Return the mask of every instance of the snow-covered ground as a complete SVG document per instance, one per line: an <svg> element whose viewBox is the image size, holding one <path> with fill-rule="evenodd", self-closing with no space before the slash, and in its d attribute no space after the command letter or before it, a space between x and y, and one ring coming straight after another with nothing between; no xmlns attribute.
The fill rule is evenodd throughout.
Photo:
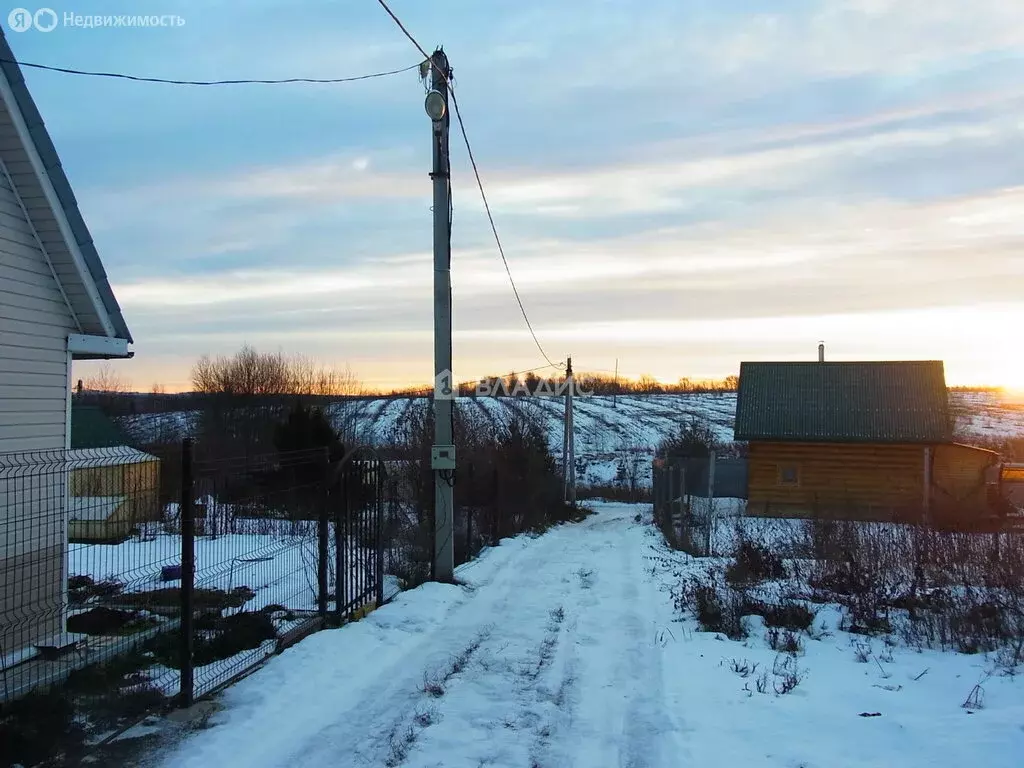
<svg viewBox="0 0 1024 768"><path fill-rule="evenodd" d="M957 414L957 429L962 435L994 438L1017 437L1024 436L1024 395L1003 394L988 392L958 392L953 394L951 402Z"/></svg>
<svg viewBox="0 0 1024 768"><path fill-rule="evenodd" d="M315 611L317 606L317 530L314 522L238 518L230 523L234 532L195 536L195 587L229 592L242 586L255 594L245 603L244 610L255 611L271 605L281 605L292 611ZM73 544L69 549L69 576L90 576L96 583L108 580L121 582L125 594L180 588L180 580L161 578L162 567L181 565L181 535L166 532L157 524L150 524L142 533L117 544ZM364 586L367 582L363 564L370 553L353 542L350 546L347 561L351 570L347 584ZM328 529L329 553L328 570L329 588L334 588L334 527ZM386 573L385 580L387 597L398 590L398 578Z"/></svg>
<svg viewBox="0 0 1024 768"><path fill-rule="evenodd" d="M226 692L208 728L192 733L166 756L166 766L338 766L602 768L616 766L762 766L832 768L839 766L1018 766L1024 763L1024 677L985 677L991 666L987 657L896 648L883 664L857 663L851 637L823 610L796 663L801 683L790 693L756 692L754 683L733 670L744 663L775 672L785 663L756 633L741 643L698 631L692 620L680 620L669 591L685 571L703 567L686 556L665 549L643 506L596 504L597 514L578 524L557 527L541 537L508 539L458 570L459 586L429 584L404 593L360 622L308 638ZM966 710L960 705L984 679L985 707Z"/></svg>

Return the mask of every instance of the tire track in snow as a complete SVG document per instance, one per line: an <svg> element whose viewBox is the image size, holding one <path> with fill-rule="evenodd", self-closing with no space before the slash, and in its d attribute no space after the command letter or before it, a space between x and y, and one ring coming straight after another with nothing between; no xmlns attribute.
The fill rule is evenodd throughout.
<svg viewBox="0 0 1024 768"><path fill-rule="evenodd" d="M501 568L488 580L468 589L466 597L448 611L447 615L426 638L408 648L379 672L379 679L386 682L383 687L374 685L345 712L338 712L336 721L308 740L306 748L289 757L287 765L300 764L304 766L335 766L339 755L345 755L349 765L382 766L389 762L392 734L401 733L404 726L414 721L426 702L423 694L424 680L450 662L452 655L489 628L483 618L508 616L512 606L531 590L543 592L544 564L557 559L561 548L558 538L549 536L534 540L526 550L510 547ZM478 651L479 656L489 653L497 641L491 637ZM448 692L466 683L466 676L456 676ZM418 744L409 744L409 761L414 760ZM439 708L444 708L442 698L432 703ZM515 559L514 567L509 564L510 557Z"/></svg>

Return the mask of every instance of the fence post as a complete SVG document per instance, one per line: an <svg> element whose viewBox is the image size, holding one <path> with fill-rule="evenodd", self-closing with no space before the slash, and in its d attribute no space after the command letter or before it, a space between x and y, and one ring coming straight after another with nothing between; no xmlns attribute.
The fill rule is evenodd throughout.
<svg viewBox="0 0 1024 768"><path fill-rule="evenodd" d="M474 506L473 503L474 500L471 494L470 499L471 504L467 507L466 553L465 561L469 561L474 555L472 548L473 538L473 529L472 522ZM473 480L474 472L473 465L471 462L468 467L468 479L469 493L473 494Z"/></svg>
<svg viewBox="0 0 1024 768"><path fill-rule="evenodd" d="M193 599L195 571L194 547L195 541L193 495L193 446L191 438L185 438L182 443L181 462L181 491L179 509L180 516L181 542L180 632L180 702L183 707L190 707L194 702L193 638Z"/></svg>
<svg viewBox="0 0 1024 768"><path fill-rule="evenodd" d="M499 517L500 513L499 490L499 475L497 465L494 465L492 472L492 485L493 489L492 502L492 530L491 535L492 541L492 545L496 546L499 542Z"/></svg>
<svg viewBox="0 0 1024 768"><path fill-rule="evenodd" d="M716 452L712 449L709 456L708 500L706 531L705 552L705 556L712 556L713 529L715 524L714 512L715 510L715 496L714 492L715 480Z"/></svg>
<svg viewBox="0 0 1024 768"><path fill-rule="evenodd" d="M341 483L341 502L333 504L334 514L335 564L335 620L337 627L342 624L343 615L345 584L344 574L345 564L345 547L348 505L347 500L349 463L341 467L340 477Z"/></svg>
<svg viewBox="0 0 1024 768"><path fill-rule="evenodd" d="M384 550L384 513L385 509L383 499L384 477L384 463L378 459L374 462L376 466L375 498L376 534L376 607L381 607L384 602L384 569L385 565Z"/></svg>
<svg viewBox="0 0 1024 768"><path fill-rule="evenodd" d="M667 496L665 485L665 475L664 468L659 468L655 470L655 474L652 478L652 482L656 483L654 491L655 505L655 518L660 528L664 529L665 500Z"/></svg>
<svg viewBox="0 0 1024 768"><path fill-rule="evenodd" d="M317 563L318 611L322 624L326 624L328 609L328 569L329 547L329 505L330 483L330 464L329 451L326 447L323 454L324 470L322 478L323 485L318 513L318 559Z"/></svg>

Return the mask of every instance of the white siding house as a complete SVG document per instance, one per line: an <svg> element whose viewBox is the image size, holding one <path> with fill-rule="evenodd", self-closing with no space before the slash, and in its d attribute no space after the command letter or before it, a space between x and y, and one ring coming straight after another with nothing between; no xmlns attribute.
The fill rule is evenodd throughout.
<svg viewBox="0 0 1024 768"><path fill-rule="evenodd" d="M67 488L64 451L70 447L70 379L72 359L129 358L132 340L58 157L5 37L0 31L0 590L0 660L7 662L35 646L62 643L66 608Z"/></svg>

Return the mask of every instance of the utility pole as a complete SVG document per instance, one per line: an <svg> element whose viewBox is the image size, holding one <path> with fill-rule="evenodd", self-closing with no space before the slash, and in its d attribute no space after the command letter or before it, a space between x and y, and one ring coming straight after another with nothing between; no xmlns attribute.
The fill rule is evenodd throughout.
<svg viewBox="0 0 1024 768"><path fill-rule="evenodd" d="M433 233L434 269L434 363L435 372L433 408L434 424L434 443L431 454L431 466L434 476L434 544L433 577L435 581L450 583L454 580L454 508L455 452L453 436L453 407L455 389L452 372L452 327L450 261L450 188L448 82L450 74L449 62L440 47L433 54L430 61L430 88L425 99L425 108L432 124Z"/></svg>
<svg viewBox="0 0 1024 768"><path fill-rule="evenodd" d="M565 407L563 453L564 497L565 502L575 508L576 504L576 487L574 441L573 408L574 383L571 356L567 359L566 376L566 394Z"/></svg>
<svg viewBox="0 0 1024 768"><path fill-rule="evenodd" d="M617 408L617 402L618 380L618 361L616 357L615 364L615 374L613 394L613 408Z"/></svg>
<svg viewBox="0 0 1024 768"><path fill-rule="evenodd" d="M562 384L565 389L565 413L562 417L562 501L568 503L569 497L569 434L572 430L569 429L569 394L568 390L569 382L569 376L565 373L565 380Z"/></svg>

